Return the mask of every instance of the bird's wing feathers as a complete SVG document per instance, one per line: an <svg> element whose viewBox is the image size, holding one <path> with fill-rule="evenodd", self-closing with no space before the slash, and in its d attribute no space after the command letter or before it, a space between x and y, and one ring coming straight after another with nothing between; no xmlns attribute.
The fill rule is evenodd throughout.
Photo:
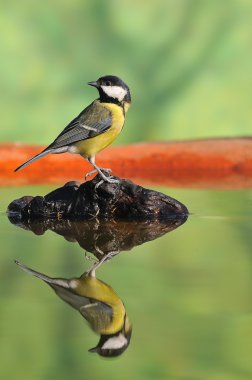
<svg viewBox="0 0 252 380"><path fill-rule="evenodd" d="M84 305L80 308L80 312L83 316L90 324L94 330L98 333L104 332L110 324L112 322L113 316L113 312L112 308L108 305L104 303L97 300L93 301L94 302L90 302L89 305Z"/></svg>
<svg viewBox="0 0 252 380"><path fill-rule="evenodd" d="M79 114L75 119L73 119L59 135L50 146L48 146L46 150L49 149L55 149L70 145L76 142L94 137L106 131L110 127L112 122L111 115L110 111L100 105L100 102L96 100Z"/></svg>

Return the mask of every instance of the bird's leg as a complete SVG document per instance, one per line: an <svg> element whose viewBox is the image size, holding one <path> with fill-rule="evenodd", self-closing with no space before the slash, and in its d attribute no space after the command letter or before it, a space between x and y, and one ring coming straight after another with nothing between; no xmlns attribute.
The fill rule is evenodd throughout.
<svg viewBox="0 0 252 380"><path fill-rule="evenodd" d="M85 182L87 178L88 177L96 173L97 171L97 169L95 169L89 172L85 175ZM108 168L100 168L101 171L109 173L113 171L112 170Z"/></svg>
<svg viewBox="0 0 252 380"><path fill-rule="evenodd" d="M86 275L93 277L97 276L96 275L96 270L101 266L107 261L111 260L114 255L118 253L118 251L111 251L103 256L102 259L92 266L85 274Z"/></svg>
<svg viewBox="0 0 252 380"><path fill-rule="evenodd" d="M93 157L89 158L88 159L89 163L93 166L100 175L105 182L112 183L118 183L118 180L116 180L112 178L107 177L103 172L104 171L108 171L108 169L105 169L101 168L95 164L95 158Z"/></svg>

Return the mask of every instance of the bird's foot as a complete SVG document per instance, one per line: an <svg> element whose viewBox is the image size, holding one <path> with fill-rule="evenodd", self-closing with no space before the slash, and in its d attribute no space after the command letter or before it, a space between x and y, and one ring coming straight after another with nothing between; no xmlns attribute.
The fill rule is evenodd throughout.
<svg viewBox="0 0 252 380"><path fill-rule="evenodd" d="M96 173L98 171L96 169L91 171L87 173L86 173L85 177L85 181L86 181L88 177Z"/></svg>
<svg viewBox="0 0 252 380"><path fill-rule="evenodd" d="M112 171L112 169L108 168L101 168L101 171L103 171L107 173L111 173Z"/></svg>
<svg viewBox="0 0 252 380"><path fill-rule="evenodd" d="M94 190L96 193L96 191L103 182L105 182L104 179L100 180L95 186Z"/></svg>
<svg viewBox="0 0 252 380"><path fill-rule="evenodd" d="M116 184L120 182L116 179L108 177L102 176L102 178L95 186L94 190L96 191L99 187L100 185L101 187L101 184L105 182L113 184L113 183Z"/></svg>
<svg viewBox="0 0 252 380"><path fill-rule="evenodd" d="M85 181L86 181L88 177L96 173L97 172L99 171L96 169L93 170L89 172L85 175ZM108 168L101 168L99 169L103 172L108 173L112 172L112 170Z"/></svg>
<svg viewBox="0 0 252 380"><path fill-rule="evenodd" d="M106 262L110 260L117 254L118 254L118 251L112 251L106 254L96 263L86 272L85 273L86 276L95 277L96 275L96 270Z"/></svg>
<svg viewBox="0 0 252 380"><path fill-rule="evenodd" d="M109 176L110 177L105 177L107 178L103 180L106 182L111 183L118 183L120 182L116 179L112 178Z"/></svg>
<svg viewBox="0 0 252 380"><path fill-rule="evenodd" d="M84 256L86 260L91 261L96 261L94 257L90 255L87 251L85 251Z"/></svg>

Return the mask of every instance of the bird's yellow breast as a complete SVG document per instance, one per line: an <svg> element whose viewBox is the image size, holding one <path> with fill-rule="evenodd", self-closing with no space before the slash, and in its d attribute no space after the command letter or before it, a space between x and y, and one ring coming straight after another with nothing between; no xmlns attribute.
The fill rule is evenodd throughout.
<svg viewBox="0 0 252 380"><path fill-rule="evenodd" d="M99 135L89 139L77 142L75 145L77 149L78 153L87 158L93 157L99 152L111 144L120 133L123 127L125 118L122 107L112 103L102 103L101 105L107 109L111 112L112 123L109 129L103 133Z"/></svg>

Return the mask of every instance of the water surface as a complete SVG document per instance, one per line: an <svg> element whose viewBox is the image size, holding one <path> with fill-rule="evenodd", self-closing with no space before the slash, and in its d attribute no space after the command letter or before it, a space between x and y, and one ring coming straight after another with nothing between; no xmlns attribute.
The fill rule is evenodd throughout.
<svg viewBox="0 0 252 380"><path fill-rule="evenodd" d="M49 231L40 236L11 224L4 212L10 201L23 195L46 194L53 187L24 187L9 189L1 189L0 208L1 212L1 266L1 325L0 329L1 343L1 360L0 373L2 379L79 379L88 378L108 380L112 378L133 379L252 379L252 232L252 193L248 191L210 191L159 189L184 203L191 213L187 221L176 229L156 239L116 255L97 270L97 277L111 286L123 301L133 327L130 345L121 356L115 359L104 359L95 354L89 353L88 349L95 346L99 339L79 314L56 296L46 284L22 271L13 262L17 259L32 268L53 277L71 278L79 276L93 265L94 256L88 253L76 242Z"/></svg>

